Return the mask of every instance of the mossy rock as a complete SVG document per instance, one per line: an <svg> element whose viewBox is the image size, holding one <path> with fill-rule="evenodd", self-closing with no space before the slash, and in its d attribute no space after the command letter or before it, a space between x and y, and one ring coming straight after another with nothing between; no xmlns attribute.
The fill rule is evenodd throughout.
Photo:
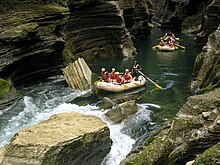
<svg viewBox="0 0 220 165"><path fill-rule="evenodd" d="M5 80L1 78L0 79L0 99L7 97L9 94L10 96L11 88L12 90L12 85L8 82Z"/></svg>
<svg viewBox="0 0 220 165"><path fill-rule="evenodd" d="M65 42L65 46L62 53L64 61L67 63L71 63L77 59L73 56L74 48L70 40L68 40Z"/></svg>
<svg viewBox="0 0 220 165"><path fill-rule="evenodd" d="M220 163L220 142L218 143L212 147L208 149L196 158L193 164L194 165L207 165L209 164L216 165Z"/></svg>

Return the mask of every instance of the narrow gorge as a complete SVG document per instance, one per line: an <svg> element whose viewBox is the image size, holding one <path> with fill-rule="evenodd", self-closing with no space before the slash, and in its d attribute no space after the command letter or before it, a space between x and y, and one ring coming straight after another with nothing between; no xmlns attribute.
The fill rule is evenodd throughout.
<svg viewBox="0 0 220 165"><path fill-rule="evenodd" d="M195 45L202 51L196 56L191 78L191 95L182 106L174 117L164 122L160 129L156 130L139 144L134 144L134 148L120 164L146 164L152 165L175 164L179 165L190 164L220 164L219 142L220 124L220 30L220 0L203 0L199 1L187 0L167 0L163 1L155 0L62 0L4 0L0 7L0 108L0 116L11 106L24 97L21 93L22 89L38 82L46 82L49 78L62 75L62 69L79 58L83 58L92 69L99 61L105 61L111 59L117 61L130 58L134 60L138 52L135 43L149 37L152 33L152 29L171 29L176 32L181 32L194 38ZM89 134L80 129L78 142L72 141L72 135L67 135L71 143L66 144L66 138L50 148L43 149L39 146L33 146L40 150L43 160L38 160L37 155L30 155L19 160L15 150L21 150L23 155L30 149L28 145L16 149L16 138L19 142L17 146L22 146L22 137L19 141L19 134L29 133L39 125L28 128L14 135L7 149L0 149L0 164L8 163L17 164L21 162L40 164L55 164L61 162L60 164L70 164L78 161L82 164L91 163L97 160L95 164L100 164L102 159L106 156L110 149L111 142L109 128L97 118L95 122L100 122L103 127L99 130L94 129L96 133ZM68 158L66 163L60 156L73 153L69 148L82 144L82 148L78 148L75 157L84 157L88 158L85 162ZM65 121L62 129L70 126ZM94 155L87 154L92 147ZM74 116L70 119L67 114L67 120L72 120ZM51 155L46 150L53 151ZM51 120L60 117L54 116ZM84 145L82 141L89 142ZM46 158L51 158L45 163ZM27 161L33 158L32 162ZM41 124L46 124L47 120Z"/></svg>

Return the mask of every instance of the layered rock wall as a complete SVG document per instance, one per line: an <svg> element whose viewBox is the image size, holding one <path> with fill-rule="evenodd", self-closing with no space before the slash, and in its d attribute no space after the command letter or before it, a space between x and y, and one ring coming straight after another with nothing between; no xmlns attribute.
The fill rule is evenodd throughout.
<svg viewBox="0 0 220 165"><path fill-rule="evenodd" d="M89 0L81 1L73 0L69 1L55 0L40 1L38 0L10 0L1 2L4 4L0 7L0 77L15 87L19 87L31 81L41 79L58 74L62 74L61 70L67 63L71 63L79 57L83 57L87 61L91 60L90 63L95 58L101 56L129 57L136 53L136 49L134 48L130 33L126 30L122 13L117 1L99 0L101 1Z"/></svg>
<svg viewBox="0 0 220 165"><path fill-rule="evenodd" d="M195 38L198 45L203 46L206 44L208 36L212 33L218 28L220 21L220 17L219 13L220 9L220 1L218 0L205 0L201 1L187 0L188 1L182 0L178 1L174 0L164 0L166 1L155 0L154 5L155 14L152 19L155 22L161 27L172 29L178 29L184 31L182 32L192 33L196 34L196 38Z"/></svg>
<svg viewBox="0 0 220 165"><path fill-rule="evenodd" d="M206 8L203 14L201 30L201 32L197 34L195 39L199 46L200 45L205 45L208 39L208 36L215 31L218 27L220 23L220 0L213 0Z"/></svg>
<svg viewBox="0 0 220 165"><path fill-rule="evenodd" d="M145 0L120 0L120 8L122 9L126 27L132 35L133 36L136 38L146 38L146 36L150 34L150 31L153 26L150 24L152 15L153 14L149 8L150 5L150 8L152 4Z"/></svg>
<svg viewBox="0 0 220 165"><path fill-rule="evenodd" d="M59 72L60 65L64 62L61 55L65 42L65 38L61 32L63 27L67 20L67 16L69 12L67 8L53 4L31 4L25 1L22 2L25 2L21 4L17 2L12 10L9 11L0 15L0 23L1 27L0 38L0 77L5 78L7 81L9 78L13 85L21 85L27 81L31 79L35 79L41 77L46 77L54 73Z"/></svg>
<svg viewBox="0 0 220 165"><path fill-rule="evenodd" d="M203 93L220 87L220 26L214 33L210 35L207 44L203 47L203 51L197 56L194 66L193 75L193 80L191 86L194 91L198 93Z"/></svg>
<svg viewBox="0 0 220 165"><path fill-rule="evenodd" d="M70 54L67 53L71 51L75 58L82 57L87 60L96 58L102 56L111 56L124 57L131 56L137 51L134 47L129 33L126 31L123 17L120 9L118 5L117 1L104 1L91 1L80 5L76 5L72 2L69 3L70 13L70 17L68 22L66 26L65 32L67 36L66 49L63 51L67 59Z"/></svg>

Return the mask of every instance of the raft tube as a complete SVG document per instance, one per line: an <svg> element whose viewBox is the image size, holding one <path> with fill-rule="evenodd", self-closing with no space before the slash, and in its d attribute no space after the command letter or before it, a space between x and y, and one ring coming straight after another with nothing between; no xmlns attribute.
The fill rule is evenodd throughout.
<svg viewBox="0 0 220 165"><path fill-rule="evenodd" d="M171 47L167 45L163 46L158 45L158 49L161 51L172 51L178 48L174 47L176 46Z"/></svg>
<svg viewBox="0 0 220 165"><path fill-rule="evenodd" d="M96 87L101 90L103 90L111 92L115 92L115 93L124 91L143 86L146 82L146 80L143 76L139 76L138 81L133 80L132 79L130 83L121 84L121 85L115 83L111 83L102 81L100 81L96 83Z"/></svg>

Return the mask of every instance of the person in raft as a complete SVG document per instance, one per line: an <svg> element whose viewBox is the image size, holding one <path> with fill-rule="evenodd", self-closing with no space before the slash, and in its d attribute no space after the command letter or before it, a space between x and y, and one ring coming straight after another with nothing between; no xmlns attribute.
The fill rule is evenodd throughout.
<svg viewBox="0 0 220 165"><path fill-rule="evenodd" d="M137 61L134 61L134 64L132 68L132 76L135 77L135 81L138 81L138 78L140 74L139 71L143 70L142 69L142 68L138 63Z"/></svg>
<svg viewBox="0 0 220 165"><path fill-rule="evenodd" d="M131 82L132 78L132 76L129 71L129 69L125 69L124 79L124 83L127 83Z"/></svg>
<svg viewBox="0 0 220 165"><path fill-rule="evenodd" d="M124 79L120 74L119 76L119 72L115 72L116 78L117 83L120 85L124 83Z"/></svg>
<svg viewBox="0 0 220 165"><path fill-rule="evenodd" d="M168 41L168 45L172 48L174 45L172 41L170 41L172 40Z"/></svg>
<svg viewBox="0 0 220 165"><path fill-rule="evenodd" d="M111 70L109 81L110 80L109 82L116 82L116 79L115 68L112 68L112 72Z"/></svg>
<svg viewBox="0 0 220 165"><path fill-rule="evenodd" d="M161 46L165 46L165 44L164 40L161 40L159 44Z"/></svg>
<svg viewBox="0 0 220 165"><path fill-rule="evenodd" d="M108 82L109 78L109 74L108 71L105 70L105 68L102 68L101 71L101 77L102 75L101 80L107 82Z"/></svg>

